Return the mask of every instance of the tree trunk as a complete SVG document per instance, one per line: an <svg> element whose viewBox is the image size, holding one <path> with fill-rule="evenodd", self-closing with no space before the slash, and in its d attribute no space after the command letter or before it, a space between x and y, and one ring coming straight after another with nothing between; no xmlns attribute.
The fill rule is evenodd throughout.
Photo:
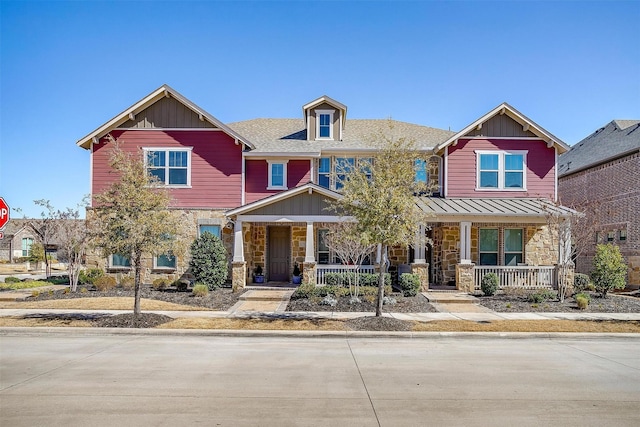
<svg viewBox="0 0 640 427"><path fill-rule="evenodd" d="M387 256L388 245L382 245L381 255L380 272L378 283L378 291L376 305L376 317L382 316L382 310L384 295L385 275L388 271Z"/></svg>
<svg viewBox="0 0 640 427"><path fill-rule="evenodd" d="M135 296L134 297L134 322L133 326L137 327L138 318L141 312L140 305L140 293L141 271L142 267L141 262L141 254L135 254L134 265L135 272L134 289Z"/></svg>

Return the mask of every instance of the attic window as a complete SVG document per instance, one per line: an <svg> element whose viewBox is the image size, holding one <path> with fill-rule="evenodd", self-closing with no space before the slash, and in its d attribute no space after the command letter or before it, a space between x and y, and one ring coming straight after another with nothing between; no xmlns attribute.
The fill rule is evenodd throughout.
<svg viewBox="0 0 640 427"><path fill-rule="evenodd" d="M330 110L316 110L317 120L316 136L317 135L316 139L333 139L333 116L334 112Z"/></svg>

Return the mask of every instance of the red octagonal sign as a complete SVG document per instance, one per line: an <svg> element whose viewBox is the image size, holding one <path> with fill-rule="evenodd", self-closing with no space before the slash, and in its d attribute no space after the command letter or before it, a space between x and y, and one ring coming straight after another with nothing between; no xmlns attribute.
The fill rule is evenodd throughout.
<svg viewBox="0 0 640 427"><path fill-rule="evenodd" d="M7 204L4 199L5 198L0 197L0 230L1 230L5 227L9 220L10 216L10 210Z"/></svg>

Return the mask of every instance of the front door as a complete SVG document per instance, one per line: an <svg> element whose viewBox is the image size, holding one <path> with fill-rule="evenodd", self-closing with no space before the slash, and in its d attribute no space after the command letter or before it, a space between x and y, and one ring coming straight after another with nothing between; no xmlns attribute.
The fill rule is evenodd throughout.
<svg viewBox="0 0 640 427"><path fill-rule="evenodd" d="M290 242L290 227L285 227L271 226L269 230L268 257L268 280L274 281L289 282L289 277Z"/></svg>

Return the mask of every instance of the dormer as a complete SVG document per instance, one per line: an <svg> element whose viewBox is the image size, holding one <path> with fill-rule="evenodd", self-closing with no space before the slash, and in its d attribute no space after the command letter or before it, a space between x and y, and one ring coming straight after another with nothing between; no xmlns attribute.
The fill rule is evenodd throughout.
<svg viewBox="0 0 640 427"><path fill-rule="evenodd" d="M307 132L307 140L342 140L342 134L346 118L347 107L339 102L325 95L303 106L303 115Z"/></svg>

